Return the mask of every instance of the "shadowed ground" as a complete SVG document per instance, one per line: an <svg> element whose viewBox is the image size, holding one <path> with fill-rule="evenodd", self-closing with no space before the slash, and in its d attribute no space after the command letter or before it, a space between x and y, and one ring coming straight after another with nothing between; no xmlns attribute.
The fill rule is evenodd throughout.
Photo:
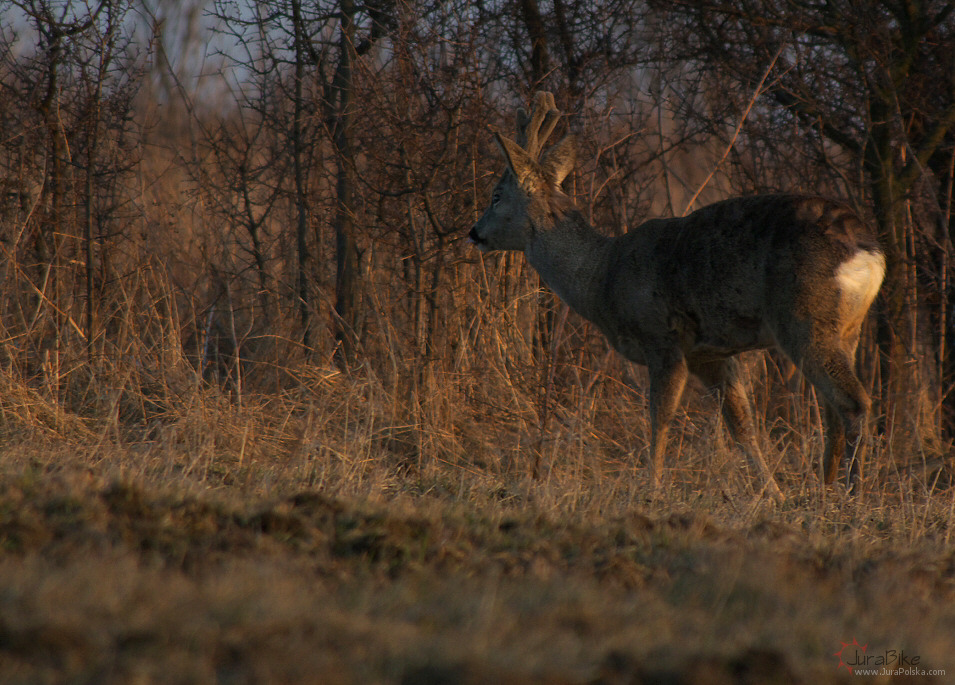
<svg viewBox="0 0 955 685"><path fill-rule="evenodd" d="M923 526L921 539L905 541L899 526L868 516L856 502L830 506L831 524L798 525L769 509L747 522L719 521L682 503L646 504L627 514L558 513L532 501L552 496L533 483L503 499L500 492L470 492L467 499L446 494L398 495L385 499L334 498L312 489L266 498L128 480L39 458L0 475L0 674L10 683L223 683L282 682L443 684L448 683L856 683L834 655L845 641L866 644L870 655L895 650L920 656L920 667L955 672L950 637L955 631L955 558L942 520ZM879 682L946 682L945 678L922 678Z"/></svg>

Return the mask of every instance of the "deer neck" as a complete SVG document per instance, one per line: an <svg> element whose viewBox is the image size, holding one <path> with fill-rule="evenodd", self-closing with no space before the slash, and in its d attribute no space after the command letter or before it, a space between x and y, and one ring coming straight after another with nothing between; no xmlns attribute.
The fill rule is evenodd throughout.
<svg viewBox="0 0 955 685"><path fill-rule="evenodd" d="M596 232L583 218L578 211L574 211L554 221L551 227L536 232L525 250L527 259L545 283L567 304L579 314L591 320L595 318L599 280L604 272L611 239Z"/></svg>

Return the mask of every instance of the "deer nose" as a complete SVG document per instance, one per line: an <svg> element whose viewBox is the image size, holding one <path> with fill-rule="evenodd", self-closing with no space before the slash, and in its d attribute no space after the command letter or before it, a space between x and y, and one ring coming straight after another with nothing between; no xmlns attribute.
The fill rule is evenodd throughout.
<svg viewBox="0 0 955 685"><path fill-rule="evenodd" d="M473 244L480 246L485 241L480 236L477 231L477 227L475 226L471 228L471 229L468 235L469 241Z"/></svg>

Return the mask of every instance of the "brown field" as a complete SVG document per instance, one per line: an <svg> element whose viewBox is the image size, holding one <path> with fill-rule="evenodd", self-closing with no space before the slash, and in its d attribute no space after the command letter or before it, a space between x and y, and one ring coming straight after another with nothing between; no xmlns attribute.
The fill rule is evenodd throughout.
<svg viewBox="0 0 955 685"><path fill-rule="evenodd" d="M853 499L820 487L808 461L818 458L822 440L809 423L766 431L789 501L777 509L755 497L736 451L722 437L711 400L690 400L672 442L673 479L664 497L647 499L647 470L638 463L645 427L644 409L631 391L635 460L598 434L575 432L574 418L587 407L558 408L544 439L532 445L533 431L512 420L418 413L414 423L394 426L392 399L375 377L307 366L300 370L300 390L279 395L230 397L215 388L171 384L151 390L114 378L95 400L107 409L66 412L49 395L4 376L0 402L0 546L0 672L4 683L696 683L952 682L940 674L871 679L851 677L835 655L845 641L867 646L866 655L918 657L917 668L955 673L955 554L952 543L955 491L913 473L870 468L862 495ZM135 432L129 420L138 405L142 418ZM529 475L533 460L540 460L538 479Z"/></svg>

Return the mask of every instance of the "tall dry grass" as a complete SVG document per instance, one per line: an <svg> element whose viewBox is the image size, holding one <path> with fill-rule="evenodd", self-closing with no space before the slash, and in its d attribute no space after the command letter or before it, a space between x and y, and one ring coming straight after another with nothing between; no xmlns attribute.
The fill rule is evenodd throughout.
<svg viewBox="0 0 955 685"><path fill-rule="evenodd" d="M209 346L184 325L173 302L182 297L168 282L149 283L141 276L126 310L115 315L115 336L104 336L92 356L84 340L75 337L42 350L42 361L33 362L28 344L0 372L0 430L4 435L5 467L17 470L35 459L38 446L59 456L42 462L47 469L79 468L145 483L246 497L282 496L304 489L381 501L421 496L462 503L494 501L504 509L530 506L546 513L600 517L621 515L636 508L662 512L683 508L706 512L729 524L750 525L766 516L823 531L841 525L883 538L903 530L908 540L938 537L947 545L953 496L949 472L936 463L914 461L900 469L885 442L876 438L860 496L848 499L838 487L824 487L818 475L823 433L813 393L779 361L757 353L749 357L749 379L764 449L790 501L776 510L760 498L741 455L721 425L716 399L691 384L675 423L668 456L668 487L664 497L651 497L645 461L648 445L644 371L623 363L587 325L556 307L553 337L542 355L520 333L521 299L550 300L532 284L510 304L477 308L469 326L449 315L448 323L459 327L453 357L417 362L378 311L381 327L367 337L387 353L345 371L331 362L307 361L289 337L268 336L269 356L225 359L213 373L195 349ZM509 266L503 261L470 266L500 278Z"/></svg>

